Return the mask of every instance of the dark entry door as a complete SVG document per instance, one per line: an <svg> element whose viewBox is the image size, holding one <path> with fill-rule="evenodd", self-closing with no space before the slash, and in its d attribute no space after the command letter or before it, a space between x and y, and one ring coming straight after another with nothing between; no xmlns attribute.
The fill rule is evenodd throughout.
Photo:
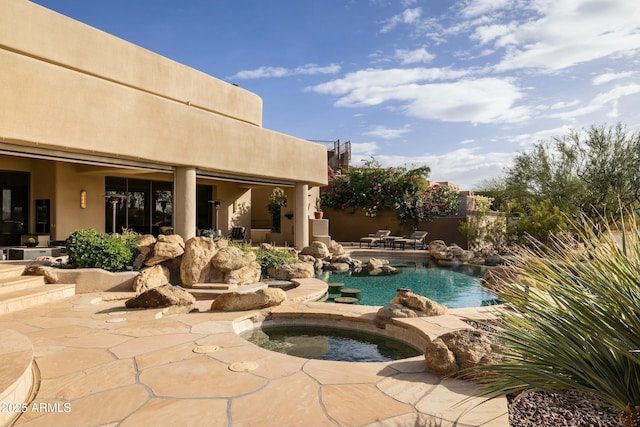
<svg viewBox="0 0 640 427"><path fill-rule="evenodd" d="M20 172L0 171L0 246L15 246L20 245L20 235L28 233L29 209L29 192L30 174L27 172Z"/></svg>

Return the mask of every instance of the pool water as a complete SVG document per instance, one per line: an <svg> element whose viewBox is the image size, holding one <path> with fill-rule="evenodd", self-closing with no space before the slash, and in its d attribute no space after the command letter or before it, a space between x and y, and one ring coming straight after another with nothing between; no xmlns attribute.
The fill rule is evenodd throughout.
<svg viewBox="0 0 640 427"><path fill-rule="evenodd" d="M483 267L466 265L448 268L440 267L433 263L410 260L389 259L390 264L400 269L402 273L385 276L374 276L350 274L340 274L324 273L317 277L330 283L343 283L345 287L361 290L359 304L363 305L384 306L389 304L390 300L396 296L396 288L408 288L414 293L438 302L450 308L475 307L490 304L495 301L496 296L480 285L480 279L485 270ZM327 302L333 302L334 295L329 295Z"/></svg>
<svg viewBox="0 0 640 427"><path fill-rule="evenodd" d="M334 328L310 326L276 326L244 332L239 336L263 348L298 357L313 359L356 362L383 362L402 359L423 354L407 344L400 341L377 335L353 330Z"/></svg>

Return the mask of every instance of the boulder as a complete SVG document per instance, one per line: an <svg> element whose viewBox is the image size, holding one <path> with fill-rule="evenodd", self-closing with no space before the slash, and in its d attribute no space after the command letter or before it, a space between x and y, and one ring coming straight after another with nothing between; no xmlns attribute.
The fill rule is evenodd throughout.
<svg viewBox="0 0 640 427"><path fill-rule="evenodd" d="M171 312L188 312L198 310L195 306L196 301L194 297L186 291L180 287L168 284L147 290L139 295L126 301L124 305L128 308L150 308L175 307L181 308Z"/></svg>
<svg viewBox="0 0 640 427"><path fill-rule="evenodd" d="M389 265L389 261L385 259L379 259L373 258L368 260L367 264L368 274L372 276L396 274L398 271L396 268Z"/></svg>
<svg viewBox="0 0 640 427"><path fill-rule="evenodd" d="M476 366L498 362L498 349L483 331L475 329L464 329L447 333L440 336L427 344L425 351L425 360L429 369L441 375L454 375L461 370L471 368Z"/></svg>
<svg viewBox="0 0 640 427"><path fill-rule="evenodd" d="M265 308L278 305L287 299L286 292L281 289L275 288L261 289L255 292L245 293L241 293L233 292L219 295L212 303L211 310L230 311L241 311L259 309Z"/></svg>
<svg viewBox="0 0 640 427"><path fill-rule="evenodd" d="M410 309L400 304L390 304L379 309L376 315L375 323L378 328L384 329L387 324L391 323L393 318L414 318L419 317L415 310Z"/></svg>
<svg viewBox="0 0 640 427"><path fill-rule="evenodd" d="M397 292L397 296L391 300L391 304L399 304L423 314L425 316L436 316L444 314L448 311L447 307L439 303L429 299L423 296L412 293L410 290L401 288Z"/></svg>
<svg viewBox="0 0 640 427"><path fill-rule="evenodd" d="M516 281L519 277L512 267L505 265L499 265L487 270L481 279L480 284L487 289L498 293L504 286L508 286L509 282Z"/></svg>
<svg viewBox="0 0 640 427"><path fill-rule="evenodd" d="M218 252L219 248L218 244L211 239L206 237L194 237L185 242L185 248L180 267L180 281L183 285L188 286L198 283L203 283L208 282L212 267L211 260L216 253Z"/></svg>
<svg viewBox="0 0 640 427"><path fill-rule="evenodd" d="M329 249L325 243L318 241L314 241L308 246L303 248L300 254L305 255L310 255L316 258L321 258L321 259L329 257L330 255Z"/></svg>
<svg viewBox="0 0 640 427"><path fill-rule="evenodd" d="M43 276L46 284L57 284L59 279L55 268L50 267L49 265L37 263L33 263L25 268L22 275L31 276Z"/></svg>
<svg viewBox="0 0 640 427"><path fill-rule="evenodd" d="M330 244L327 247L329 251L332 256L340 256L345 254L345 250L343 246L335 241L336 240L331 240Z"/></svg>
<svg viewBox="0 0 640 427"><path fill-rule="evenodd" d="M244 285L259 282L261 277L261 265L254 261L248 265L241 268L232 270L224 273L223 282L229 284Z"/></svg>
<svg viewBox="0 0 640 427"><path fill-rule="evenodd" d="M256 260L256 256L253 251L245 252L236 247L225 247L217 251L211 259L211 264L214 269L227 273L232 271L241 269L250 265Z"/></svg>
<svg viewBox="0 0 640 427"><path fill-rule="evenodd" d="M144 268L134 279L133 284L133 288L136 293L140 294L150 289L168 284L170 280L170 272L168 268L161 265L155 265L155 266Z"/></svg>
<svg viewBox="0 0 640 427"><path fill-rule="evenodd" d="M184 252L185 243L180 235L173 235L167 236L163 235L159 235L157 240L149 257L144 261L144 265L151 266L161 263L169 259L180 257Z"/></svg>
<svg viewBox="0 0 640 427"><path fill-rule="evenodd" d="M153 235L149 234L144 234L146 235L140 235L136 237L136 241L139 248L145 247L150 248L155 244L157 240Z"/></svg>
<svg viewBox="0 0 640 427"><path fill-rule="evenodd" d="M425 359L427 368L439 375L446 376L456 373L459 369L454 354L446 345L442 340L437 338L428 344L425 350Z"/></svg>
<svg viewBox="0 0 640 427"><path fill-rule="evenodd" d="M303 262L306 262L311 264L315 264L316 260L316 258L310 255L300 254L298 257L299 260Z"/></svg>
<svg viewBox="0 0 640 427"><path fill-rule="evenodd" d="M167 243L176 244L180 246L184 249L185 245L184 239L179 235L175 234L169 235L160 234L157 238L156 243Z"/></svg>
<svg viewBox="0 0 640 427"><path fill-rule="evenodd" d="M434 240L429 243L428 248L429 255L435 258L436 258L435 254L438 253L442 253L446 252L447 247L446 243L442 240Z"/></svg>
<svg viewBox="0 0 640 427"><path fill-rule="evenodd" d="M136 270L140 270L151 253L153 248L153 246L139 246L138 249L138 253L135 258L133 262L133 268Z"/></svg>
<svg viewBox="0 0 640 427"><path fill-rule="evenodd" d="M397 296L392 299L390 304L378 310L375 322L376 326L383 329L394 318L407 318L436 316L441 315L446 313L447 307L423 296L413 294L409 289L401 288L397 290Z"/></svg>
<svg viewBox="0 0 640 427"><path fill-rule="evenodd" d="M307 263L301 262L297 262L299 263L285 264L277 268L270 268L268 271L269 278L270 277L277 280L289 280L297 278L311 278L315 275L315 271L313 266Z"/></svg>
<svg viewBox="0 0 640 427"><path fill-rule="evenodd" d="M325 268L328 271L330 271L337 274L343 274L349 272L350 268L349 264L340 262L333 262L328 264Z"/></svg>

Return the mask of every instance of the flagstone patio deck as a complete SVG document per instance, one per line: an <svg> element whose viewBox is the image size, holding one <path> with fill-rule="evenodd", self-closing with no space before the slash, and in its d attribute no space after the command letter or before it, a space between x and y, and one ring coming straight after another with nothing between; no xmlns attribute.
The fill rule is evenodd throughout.
<svg viewBox="0 0 640 427"><path fill-rule="evenodd" d="M479 405L482 399L474 398L464 401L475 389L472 383L439 377L426 370L423 357L380 363L354 363L302 359L266 350L249 343L237 335L238 325L246 325L247 319L261 320L264 314L259 311L223 313L208 311L211 301L198 301L199 313L163 316L161 310L127 310L122 299L113 299L114 293L80 295L48 305L0 316L0 327L15 330L31 341L40 375L39 390L15 425L22 426L192 426L249 427L326 426L508 426L506 400L498 399ZM378 308L306 302L289 302L273 310L275 318L338 319L366 322ZM480 314L481 309L453 310L451 315L413 320L411 327L423 330L426 335L437 334L459 320L458 315ZM304 291L298 287L298 300ZM2 342L6 349L12 343Z"/></svg>

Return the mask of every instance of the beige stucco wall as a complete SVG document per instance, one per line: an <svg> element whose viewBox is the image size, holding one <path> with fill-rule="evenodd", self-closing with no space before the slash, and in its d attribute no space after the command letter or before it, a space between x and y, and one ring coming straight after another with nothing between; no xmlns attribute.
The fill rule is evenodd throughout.
<svg viewBox="0 0 640 427"><path fill-rule="evenodd" d="M375 232L379 229L386 229L391 230L391 235L398 236L409 236L413 230L412 224L401 224L397 218L395 210L380 211L375 218L367 217L362 209L357 210L353 212L348 209L344 211L337 209L323 208L324 218L329 219L331 239L341 242L354 242L359 245L359 239ZM455 216L456 217L435 217L418 225L417 229L428 232L426 241L443 240L448 244L455 243L466 249L467 245L466 238L459 232L460 224L467 218Z"/></svg>
<svg viewBox="0 0 640 427"><path fill-rule="evenodd" d="M326 185L326 147L297 138L261 128L262 107L260 98L247 91L204 74L24 0L2 0L0 24L0 103L5 106L0 117L0 142L122 158L164 165L196 167L199 171Z"/></svg>

